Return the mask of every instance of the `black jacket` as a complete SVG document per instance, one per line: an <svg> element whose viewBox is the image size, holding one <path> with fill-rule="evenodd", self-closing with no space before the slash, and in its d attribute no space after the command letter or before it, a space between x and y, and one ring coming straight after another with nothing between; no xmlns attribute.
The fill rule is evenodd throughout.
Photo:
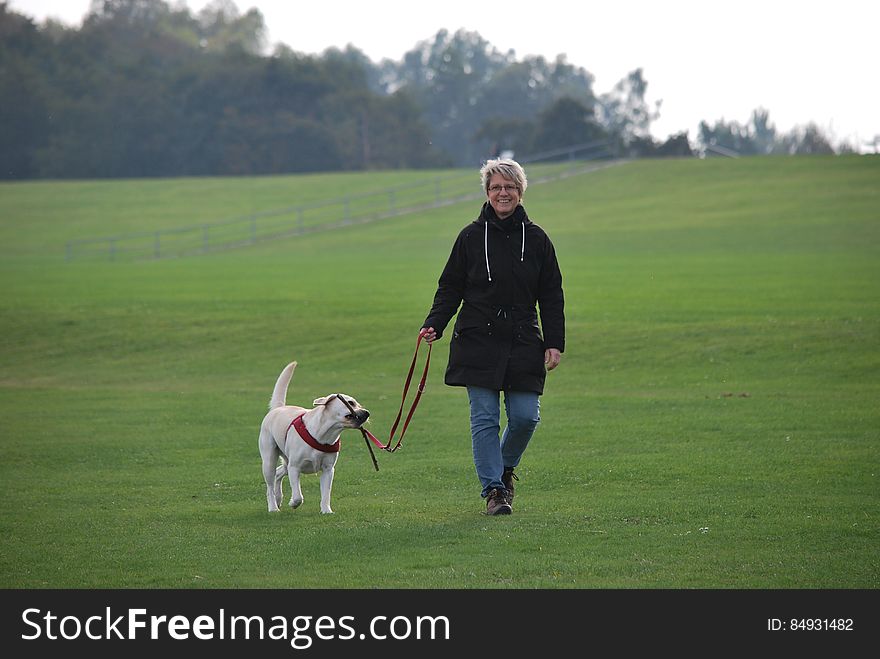
<svg viewBox="0 0 880 659"><path fill-rule="evenodd" d="M531 221L521 204L506 220L498 220L490 204L486 201L478 218L460 231L439 281L432 308L422 326L435 328L438 339L461 304L453 330L445 379L446 384L454 386L474 385L492 389L543 392L545 377L544 348L555 348L564 352L565 328L562 278L553 243L543 230ZM540 328L536 304L540 312Z"/></svg>

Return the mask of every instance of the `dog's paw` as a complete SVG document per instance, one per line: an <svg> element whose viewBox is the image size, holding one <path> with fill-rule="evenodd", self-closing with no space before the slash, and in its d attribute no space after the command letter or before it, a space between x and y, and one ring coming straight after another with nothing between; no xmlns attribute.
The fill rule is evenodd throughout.
<svg viewBox="0 0 880 659"><path fill-rule="evenodd" d="M291 499L289 503L289 505L292 509L296 509L297 508L303 503L303 499Z"/></svg>
<svg viewBox="0 0 880 659"><path fill-rule="evenodd" d="M322 507L321 514L334 514L334 511L328 507L328 508L325 509L323 508Z"/></svg>

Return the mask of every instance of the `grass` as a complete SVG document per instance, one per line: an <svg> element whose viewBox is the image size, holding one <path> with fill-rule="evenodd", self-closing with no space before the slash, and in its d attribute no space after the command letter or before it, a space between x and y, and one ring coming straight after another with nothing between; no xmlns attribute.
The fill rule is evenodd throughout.
<svg viewBox="0 0 880 659"><path fill-rule="evenodd" d="M267 515L255 439L276 375L291 358L300 362L288 399L300 402L343 389L373 411L372 432L387 437L420 325L455 233L478 211L471 202L343 229L192 258L117 263L64 260L64 241L161 228L285 205L289 199L336 197L340 189L368 191L419 179L419 171L220 180L0 183L0 586L7 588L863 588L880 587L878 480L880 364L880 159L856 156L636 162L528 189L529 214L554 237L565 279L568 344L561 368L549 375L542 423L522 464L514 516L485 518L470 455L465 392L442 384L448 342L436 344L428 387L400 453L380 456L377 474L358 434L345 434L334 488L334 516L319 515L317 477L305 478L303 507ZM322 556L328 571L301 569L313 556Z"/></svg>

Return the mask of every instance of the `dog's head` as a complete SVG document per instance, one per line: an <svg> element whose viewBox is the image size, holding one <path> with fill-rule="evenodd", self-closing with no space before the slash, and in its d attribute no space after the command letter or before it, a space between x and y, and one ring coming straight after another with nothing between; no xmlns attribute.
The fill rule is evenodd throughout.
<svg viewBox="0 0 880 659"><path fill-rule="evenodd" d="M312 403L316 406L324 406L325 410L325 414L331 414L344 428L360 428L368 419L371 413L367 409L362 407L357 400L347 394L335 393L324 397L316 399Z"/></svg>

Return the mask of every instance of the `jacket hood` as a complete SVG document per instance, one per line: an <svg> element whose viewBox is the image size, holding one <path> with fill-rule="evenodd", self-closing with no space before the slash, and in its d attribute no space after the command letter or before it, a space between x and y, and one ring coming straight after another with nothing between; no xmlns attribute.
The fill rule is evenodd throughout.
<svg viewBox="0 0 880 659"><path fill-rule="evenodd" d="M522 204L518 204L512 215L503 220L499 220L494 209L487 200L482 207L479 216L473 222L480 224L489 222L495 224L502 229L518 224L530 224L531 222Z"/></svg>
<svg viewBox="0 0 880 659"><path fill-rule="evenodd" d="M521 239L520 262L522 262L524 257L526 237L526 224L532 224L523 206L519 203L511 215L503 220L499 220L494 209L487 200L483 205L479 216L473 223L483 224L484 240L484 248L488 281L492 282L490 259L488 244L488 233L490 224L495 229L503 231L509 235L518 225L521 229Z"/></svg>

